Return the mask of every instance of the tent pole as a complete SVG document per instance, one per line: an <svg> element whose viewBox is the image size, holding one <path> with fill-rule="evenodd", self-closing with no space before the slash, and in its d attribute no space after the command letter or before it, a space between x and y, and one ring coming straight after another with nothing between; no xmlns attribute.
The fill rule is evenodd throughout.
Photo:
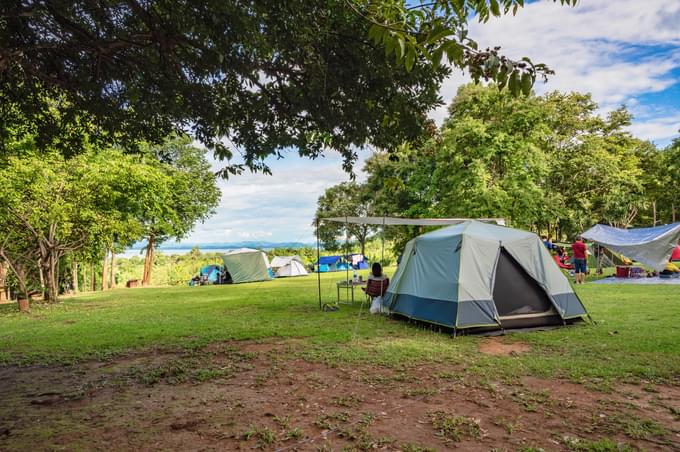
<svg viewBox="0 0 680 452"><path fill-rule="evenodd" d="M348 219L346 215L345 218L346 237L345 250L345 257L347 257L349 253L349 238ZM346 258L346 264L345 262L346 270L346 283L349 284L349 266Z"/></svg>
<svg viewBox="0 0 680 452"><path fill-rule="evenodd" d="M320 236L319 232L320 220L318 217L316 220L316 227L317 261L317 274L318 294L319 308L322 309L321 293L320 272Z"/></svg>
<svg viewBox="0 0 680 452"><path fill-rule="evenodd" d="M381 237L381 265L385 265L384 254L385 225L385 217L383 216L382 232Z"/></svg>

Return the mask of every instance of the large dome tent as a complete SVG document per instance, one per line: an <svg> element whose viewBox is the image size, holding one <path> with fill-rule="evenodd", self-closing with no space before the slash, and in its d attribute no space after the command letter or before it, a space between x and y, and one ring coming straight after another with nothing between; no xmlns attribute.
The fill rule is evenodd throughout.
<svg viewBox="0 0 680 452"><path fill-rule="evenodd" d="M469 220L453 226L447 227L416 237L406 245L401 262L393 278L383 302L384 306L392 312L409 318L451 328L455 331L480 331L540 327L570 323L588 316L585 308L537 235L526 231Z"/></svg>
<svg viewBox="0 0 680 452"><path fill-rule="evenodd" d="M269 272L269 262L267 256L263 251L247 248L241 248L227 251L222 257L224 264L226 270L229 274L233 283L244 283L249 282L262 281L271 279Z"/></svg>

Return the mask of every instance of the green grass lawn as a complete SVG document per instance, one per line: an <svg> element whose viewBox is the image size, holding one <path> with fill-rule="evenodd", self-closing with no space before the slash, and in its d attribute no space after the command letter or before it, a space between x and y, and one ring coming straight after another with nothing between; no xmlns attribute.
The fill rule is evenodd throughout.
<svg viewBox="0 0 680 452"><path fill-rule="evenodd" d="M295 338L296 351L309 359L322 360L329 363L356 362L400 366L432 361L456 361L468 372L505 377L532 375L569 378L573 380L605 385L616 380L676 381L680 373L680 286L622 286L588 285L578 287L578 292L597 324L511 335L504 340L525 342L532 347L530 352L516 356L496 357L478 353L481 337L459 337L454 339L449 335L421 328L407 322L368 315L366 303L361 312L359 306L342 305L340 311L325 313L319 310L315 274L311 276L240 285L135 289L123 289L68 298L56 305L33 305L31 314L20 314L14 305L0 306L0 360L8 364L66 362L88 359L97 359L144 347L200 347L214 341L235 340L265 340L273 338ZM322 275L322 291L324 302L336 301L335 281L344 278L344 273Z"/></svg>

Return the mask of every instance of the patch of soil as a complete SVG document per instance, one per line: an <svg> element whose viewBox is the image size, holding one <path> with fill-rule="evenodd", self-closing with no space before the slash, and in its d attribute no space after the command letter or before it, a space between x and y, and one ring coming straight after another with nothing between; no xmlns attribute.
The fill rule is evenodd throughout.
<svg viewBox="0 0 680 452"><path fill-rule="evenodd" d="M215 450L261 449L266 450L398 450L475 450L537 448L548 450L573 450L594 441L608 441L646 450L666 450L680 447L680 386L625 385L610 393L597 392L567 381L529 377L512 382L474 376L456 363L425 364L403 369L349 365L329 366L299 358L295 341L218 343L190 352L147 351L107 361L91 362L72 367L0 367L0 450L72 449Z"/></svg>
<svg viewBox="0 0 680 452"><path fill-rule="evenodd" d="M479 349L482 353L495 356L504 356L518 354L527 352L531 350L531 348L528 344L520 342L505 342L502 337L493 336L483 339L479 345Z"/></svg>

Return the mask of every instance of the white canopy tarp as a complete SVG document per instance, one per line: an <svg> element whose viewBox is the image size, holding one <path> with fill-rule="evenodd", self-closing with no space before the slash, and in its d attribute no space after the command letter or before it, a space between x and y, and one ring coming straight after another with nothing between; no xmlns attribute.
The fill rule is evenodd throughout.
<svg viewBox="0 0 680 452"><path fill-rule="evenodd" d="M321 221L326 221L356 224L385 225L406 225L425 226L448 225L453 225L472 220L467 218L427 218L415 219L391 217L360 217L348 216L346 217L336 217L320 218ZM502 218L481 218L474 220L489 223L495 223L499 225L505 225L505 220Z"/></svg>
<svg viewBox="0 0 680 452"><path fill-rule="evenodd" d="M594 226L582 234L584 238L644 264L657 270L663 270L680 238L680 222L661 226L645 228L621 229L599 224Z"/></svg>

